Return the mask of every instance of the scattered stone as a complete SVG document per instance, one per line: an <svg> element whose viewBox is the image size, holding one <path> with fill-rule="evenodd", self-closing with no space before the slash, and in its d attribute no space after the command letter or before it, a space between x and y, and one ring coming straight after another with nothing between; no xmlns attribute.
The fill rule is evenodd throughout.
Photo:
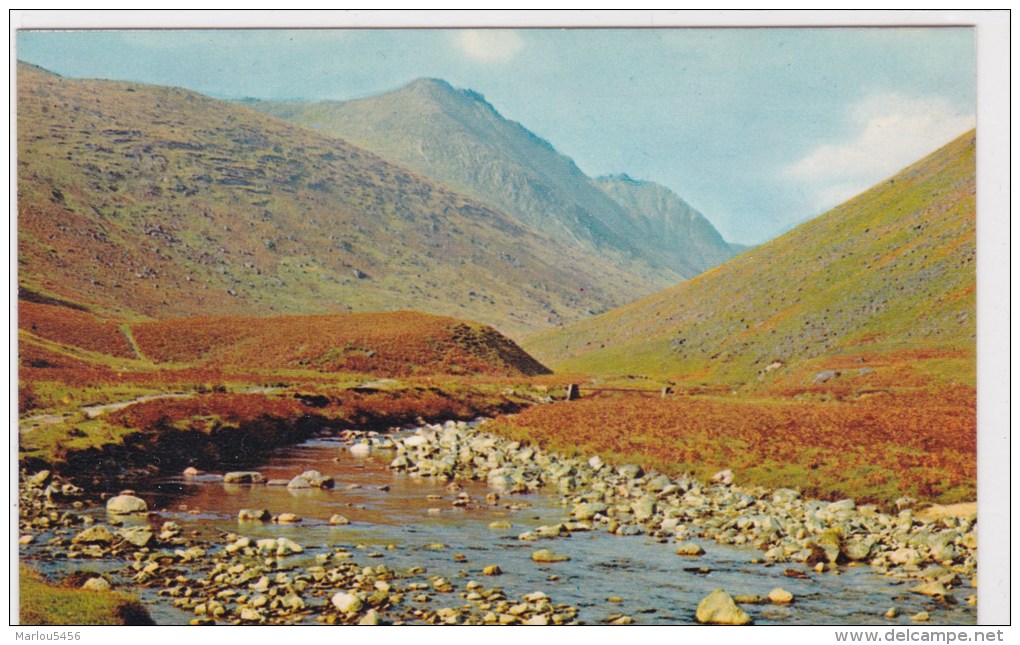
<svg viewBox="0 0 1020 645"><path fill-rule="evenodd" d="M800 497L799 491L787 488L780 488L772 492L772 500L774 504L789 504Z"/></svg>
<svg viewBox="0 0 1020 645"><path fill-rule="evenodd" d="M342 515L334 514L329 519L329 524L334 526L347 525L351 523L349 519Z"/></svg>
<svg viewBox="0 0 1020 645"><path fill-rule="evenodd" d="M617 473L626 480L633 480L641 477L644 473L643 469L639 466L634 464L626 464L617 468Z"/></svg>
<svg viewBox="0 0 1020 645"><path fill-rule="evenodd" d="M225 484L258 484L263 483L267 480L262 474L256 471L236 471L225 473L223 480Z"/></svg>
<svg viewBox="0 0 1020 645"><path fill-rule="evenodd" d="M132 527L122 528L117 530L116 534L132 545L141 548L148 546L153 539L154 535L149 526L136 526Z"/></svg>
<svg viewBox="0 0 1020 645"><path fill-rule="evenodd" d="M888 619L893 619L897 618L900 614L900 610L896 607L891 607L884 613L884 617Z"/></svg>
<svg viewBox="0 0 1020 645"><path fill-rule="evenodd" d="M277 544L276 549L276 555L281 556L293 554L301 554L305 549L299 544L285 537L280 536L276 540Z"/></svg>
<svg viewBox="0 0 1020 645"><path fill-rule="evenodd" d="M566 561L570 560L570 557L566 555L557 553L547 549L541 549L532 553L531 558L533 562L540 563L553 563Z"/></svg>
<svg viewBox="0 0 1020 645"><path fill-rule="evenodd" d="M641 522L647 521L655 515L656 508L656 504L653 498L647 496L639 499L631 504L631 510L636 521Z"/></svg>
<svg viewBox="0 0 1020 645"><path fill-rule="evenodd" d="M929 612L925 611L921 611L911 617L910 620L914 622L927 622L930 620L930 616Z"/></svg>
<svg viewBox="0 0 1020 645"><path fill-rule="evenodd" d="M107 591L111 589L110 583L105 579L101 577L92 577L85 581L81 588L90 591Z"/></svg>
<svg viewBox="0 0 1020 645"><path fill-rule="evenodd" d="M698 605L695 617L698 623L724 625L746 625L753 624L751 617L738 607L731 596L722 589L716 589L703 599Z"/></svg>
<svg viewBox="0 0 1020 645"><path fill-rule="evenodd" d="M768 595L769 601L775 604L788 604L794 602L794 596L792 593L781 588L774 588Z"/></svg>
<svg viewBox="0 0 1020 645"><path fill-rule="evenodd" d="M831 513L849 512L855 509L856 505L853 499L846 499L831 503L828 505L826 510Z"/></svg>
<svg viewBox="0 0 1020 645"><path fill-rule="evenodd" d="M494 530L504 530L512 528L512 523L508 521L504 520L497 520L492 522L488 526L488 528Z"/></svg>
<svg viewBox="0 0 1020 645"><path fill-rule="evenodd" d="M288 513L281 513L273 519L279 524L296 523L301 522L302 518L293 513L286 512Z"/></svg>
<svg viewBox="0 0 1020 645"><path fill-rule="evenodd" d="M842 551L842 538L841 531L837 529L829 529L822 532L816 540L814 544L821 548L824 553L825 562L836 563L840 560ZM809 565L815 563L808 561Z"/></svg>
<svg viewBox="0 0 1020 645"><path fill-rule="evenodd" d="M71 542L75 544L83 543L86 544L109 544L113 542L115 538L114 534L104 525L95 525L80 532L72 538Z"/></svg>
<svg viewBox="0 0 1020 645"><path fill-rule="evenodd" d="M583 502L574 506L571 515L578 520L588 520L593 519L596 515L605 513L608 508L606 504L599 502Z"/></svg>
<svg viewBox="0 0 1020 645"><path fill-rule="evenodd" d="M875 543L873 538L869 537L867 538L859 538L847 540L843 546L843 550L848 559L856 562L868 560L872 553Z"/></svg>
<svg viewBox="0 0 1020 645"><path fill-rule="evenodd" d="M309 470L291 479L287 484L288 489L331 489L335 486L335 482L334 478L323 475L317 471L313 470Z"/></svg>
<svg viewBox="0 0 1020 645"><path fill-rule="evenodd" d="M358 612L363 607L363 601L359 596L353 593L339 592L332 596L331 601L332 605L340 612L349 614Z"/></svg>
<svg viewBox="0 0 1020 645"><path fill-rule="evenodd" d="M142 499L132 495L122 494L111 498L107 501L106 508L108 513L117 514L126 514L143 513L148 511L147 503Z"/></svg>
<svg viewBox="0 0 1020 645"><path fill-rule="evenodd" d="M369 609L358 622L358 625L367 626L375 626L381 624L381 619L379 613L374 609Z"/></svg>
<svg viewBox="0 0 1020 645"><path fill-rule="evenodd" d="M487 565L482 571L484 575L489 576L494 576L501 575L503 572L501 568L497 565Z"/></svg>
<svg viewBox="0 0 1020 645"><path fill-rule="evenodd" d="M193 477L199 475L199 471L194 467L189 466L184 470L182 474L186 477Z"/></svg>
<svg viewBox="0 0 1020 645"><path fill-rule="evenodd" d="M677 545L675 552L678 555L688 557L695 557L704 555L705 551L701 546L693 542L683 542Z"/></svg>
<svg viewBox="0 0 1020 645"><path fill-rule="evenodd" d="M27 484L28 482L29 487L36 488L44 488L50 481L52 477L52 471L43 469L29 478Z"/></svg>
<svg viewBox="0 0 1020 645"><path fill-rule="evenodd" d="M238 513L238 521L251 521L268 522L272 520L272 515L268 509L241 509Z"/></svg>
<svg viewBox="0 0 1020 645"><path fill-rule="evenodd" d="M732 485L734 478L734 473L729 469L720 471L712 475L711 480L714 483L718 483L724 485Z"/></svg>
<svg viewBox="0 0 1020 645"><path fill-rule="evenodd" d="M939 581L927 581L913 587L909 591L913 593L933 597L943 597L947 596L949 592L943 583Z"/></svg>

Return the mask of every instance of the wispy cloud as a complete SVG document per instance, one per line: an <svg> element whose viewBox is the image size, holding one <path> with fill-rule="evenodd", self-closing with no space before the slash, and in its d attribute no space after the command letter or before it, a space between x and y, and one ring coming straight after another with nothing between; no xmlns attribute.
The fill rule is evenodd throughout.
<svg viewBox="0 0 1020 645"><path fill-rule="evenodd" d="M843 142L823 144L785 169L784 176L802 184L812 196L809 200L818 210L831 207L853 196L925 156L975 125L974 115L954 110L949 102L940 97L910 98L893 94L871 96L853 106L848 116L848 128L853 134Z"/></svg>
<svg viewBox="0 0 1020 645"><path fill-rule="evenodd" d="M455 36L456 42L461 51L469 57L480 62L490 62L499 63L506 62L514 58L522 49L524 45L523 39L516 31L506 30L465 30L457 32Z"/></svg>

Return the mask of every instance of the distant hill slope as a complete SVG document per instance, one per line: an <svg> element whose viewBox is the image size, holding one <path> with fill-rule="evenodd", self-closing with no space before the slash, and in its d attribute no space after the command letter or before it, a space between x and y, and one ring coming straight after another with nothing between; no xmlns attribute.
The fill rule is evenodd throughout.
<svg viewBox="0 0 1020 645"><path fill-rule="evenodd" d="M492 327L451 318L406 311L397 312L264 317L201 317L137 323L107 319L58 304L47 304L19 300L22 379L41 381L66 369L104 372L119 366L133 372L160 369L200 368L252 372L280 370L303 370L313 372L350 372L397 376L441 374L514 376L546 374L550 371Z"/></svg>
<svg viewBox="0 0 1020 645"><path fill-rule="evenodd" d="M482 321L514 335L573 320L625 303L651 288L636 276L591 253L580 252L532 231L502 212L449 190L350 144L244 108L180 89L119 82L65 79L27 64L18 64L18 286L39 298L77 303L106 316L157 318L202 315L261 315L411 309Z"/></svg>
<svg viewBox="0 0 1020 645"><path fill-rule="evenodd" d="M603 256L627 270L643 276L653 286L663 287L692 276L735 254L706 220L698 227L686 226L686 213L673 223L674 210L655 212L660 226L648 226L648 214L617 203L611 195L599 190L574 162L520 124L503 118L481 95L469 90L458 90L439 79L420 79L396 91L377 96L344 102L292 103L250 102L252 108L343 138L503 210L522 223L553 238Z"/></svg>
<svg viewBox="0 0 1020 645"><path fill-rule="evenodd" d="M676 259L674 264L682 275L696 275L707 269L727 261L746 247L729 244L703 215L667 188L653 182L635 180L625 175L598 177L593 184L627 211L633 222L634 229L647 245L662 254L673 254Z"/></svg>
<svg viewBox="0 0 1020 645"><path fill-rule="evenodd" d="M751 383L811 379L800 367L851 366L855 374L868 373L877 356L896 356L929 360L928 369L943 370L942 377L972 384L975 378L975 135L972 131L888 180L835 209L692 280L658 294L566 328L537 334L525 341L525 348L554 369L606 374L653 374L709 383Z"/></svg>

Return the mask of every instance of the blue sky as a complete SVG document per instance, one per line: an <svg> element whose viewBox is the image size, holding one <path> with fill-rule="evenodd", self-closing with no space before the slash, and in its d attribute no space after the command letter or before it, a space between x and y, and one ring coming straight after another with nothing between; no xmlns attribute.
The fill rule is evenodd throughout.
<svg viewBox="0 0 1020 645"><path fill-rule="evenodd" d="M349 99L392 90L418 77L436 77L483 94L502 114L544 137L592 176L619 173L663 183L704 213L731 242L758 243L855 195L974 126L976 111L974 33L970 28L729 29L485 30L23 31L16 36L17 57L66 76L117 79L186 87L219 98L304 99Z"/></svg>

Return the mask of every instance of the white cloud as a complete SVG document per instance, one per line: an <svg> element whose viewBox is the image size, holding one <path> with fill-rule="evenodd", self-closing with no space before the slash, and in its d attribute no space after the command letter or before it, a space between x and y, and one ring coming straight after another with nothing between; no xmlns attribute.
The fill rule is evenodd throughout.
<svg viewBox="0 0 1020 645"><path fill-rule="evenodd" d="M522 38L516 31L502 30L464 30L457 32L455 37L457 44L464 53L471 58L481 62L506 62L515 57L523 47L524 43Z"/></svg>
<svg viewBox="0 0 1020 645"><path fill-rule="evenodd" d="M805 190L812 194L811 202L819 209L829 208L859 193L939 148L975 125L974 114L965 114L953 109L949 102L941 98L909 98L893 94L871 96L853 106L849 115L849 128L856 133L851 139L838 143L822 145L785 169L785 176L804 185Z"/></svg>

